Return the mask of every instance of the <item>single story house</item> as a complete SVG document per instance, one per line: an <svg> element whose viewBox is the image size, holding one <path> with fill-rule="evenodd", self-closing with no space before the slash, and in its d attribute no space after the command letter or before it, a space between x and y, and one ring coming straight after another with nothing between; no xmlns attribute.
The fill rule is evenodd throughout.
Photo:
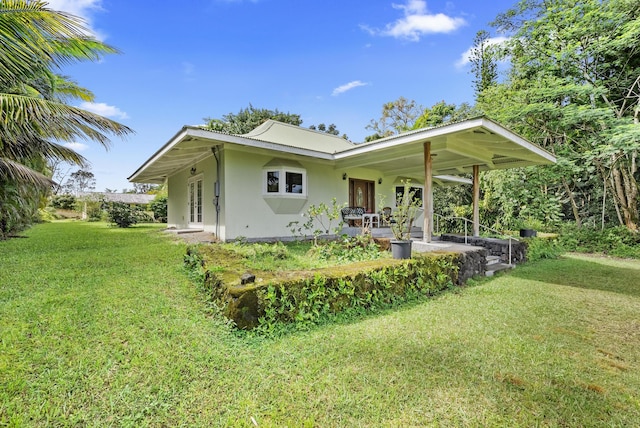
<svg viewBox="0 0 640 428"><path fill-rule="evenodd" d="M301 220L301 216L311 204L330 203L334 197L340 203L361 207L367 212L378 212L381 203L393 208L396 194L407 178L424 198L424 212L415 224L423 224L425 242L430 242L433 223L432 186L454 183L474 184L474 221L478 230L479 171L555 163L553 155L486 117L479 117L459 122L411 131L370 142L357 144L336 136L271 120L267 121L247 134L234 135L211 131L195 126L185 126L129 177L130 182L166 184L168 189L168 226L180 229L197 229L211 232L224 241L240 238L258 239L291 237L288 223ZM474 180L460 178L465 173L473 173Z"/></svg>

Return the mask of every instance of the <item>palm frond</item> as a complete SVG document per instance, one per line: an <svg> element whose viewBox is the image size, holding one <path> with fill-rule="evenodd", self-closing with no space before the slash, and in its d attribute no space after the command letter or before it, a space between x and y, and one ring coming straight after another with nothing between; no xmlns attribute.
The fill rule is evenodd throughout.
<svg viewBox="0 0 640 428"><path fill-rule="evenodd" d="M21 183L27 183L42 188L47 188L55 184L50 178L38 172L10 159L0 157L0 179L10 181Z"/></svg>
<svg viewBox="0 0 640 428"><path fill-rule="evenodd" d="M0 137L5 144L20 135L25 135L29 138L33 137L48 138L64 141L73 141L77 139L94 140L108 148L110 140L107 134L123 137L133 132L130 128L117 122L88 111L59 102L14 94L6 94L0 93Z"/></svg>
<svg viewBox="0 0 640 428"><path fill-rule="evenodd" d="M21 80L38 74L36 70L48 68L52 65L58 67L62 65L82 60L96 60L101 58L103 54L117 52L117 50L89 36L89 32L81 18L62 12L52 10L46 7L48 3L41 1L5 0L0 3L0 87L11 87Z"/></svg>
<svg viewBox="0 0 640 428"><path fill-rule="evenodd" d="M86 167L88 162L85 158L74 150L63 145L38 138L28 138L22 136L8 144L3 144L0 148L0 155L34 169L35 161L39 159L54 161L62 161L75 164L81 167Z"/></svg>

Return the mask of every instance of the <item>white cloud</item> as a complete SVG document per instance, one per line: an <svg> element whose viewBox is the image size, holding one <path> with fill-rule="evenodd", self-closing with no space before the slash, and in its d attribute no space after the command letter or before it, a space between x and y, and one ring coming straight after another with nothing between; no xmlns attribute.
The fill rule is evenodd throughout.
<svg viewBox="0 0 640 428"><path fill-rule="evenodd" d="M363 82L359 80L356 80L340 86L334 89L332 93L332 96L336 96L343 93L360 86L367 86L368 84Z"/></svg>
<svg viewBox="0 0 640 428"><path fill-rule="evenodd" d="M74 142L69 142L64 144L64 146L77 152L81 152L87 149L88 145L82 143Z"/></svg>
<svg viewBox="0 0 640 428"><path fill-rule="evenodd" d="M95 29L92 25L92 17L94 12L103 10L102 5L102 0L47 0L48 8L53 10L66 12L84 19L86 27L91 33L95 37L99 40L104 40L106 36Z"/></svg>
<svg viewBox="0 0 640 428"><path fill-rule="evenodd" d="M79 107L90 112L109 118L121 119L122 120L130 118L127 113L122 111L118 107L108 105L104 103L82 102Z"/></svg>
<svg viewBox="0 0 640 428"><path fill-rule="evenodd" d="M469 64L470 62L471 55L475 47L472 46L464 52L461 55L458 61L456 61L455 66L458 68L462 68ZM510 39L506 37L500 36L498 37L488 38L486 41L486 46L500 45Z"/></svg>
<svg viewBox="0 0 640 428"><path fill-rule="evenodd" d="M406 4L392 4L393 8L404 11L404 17L399 19L392 23L387 24L383 30L379 30L373 29L367 26L361 26L362 29L374 35L378 34L413 41L419 41L421 37L427 34L440 33L449 33L465 25L466 21L462 18L456 17L452 17L442 13L433 14L428 12L426 0L407 0Z"/></svg>

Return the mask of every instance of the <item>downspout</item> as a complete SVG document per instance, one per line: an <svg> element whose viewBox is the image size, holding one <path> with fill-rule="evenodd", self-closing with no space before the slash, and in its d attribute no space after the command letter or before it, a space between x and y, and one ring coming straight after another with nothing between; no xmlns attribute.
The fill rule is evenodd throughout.
<svg viewBox="0 0 640 428"><path fill-rule="evenodd" d="M216 213L216 223L215 234L218 239L220 235L219 221L220 215L220 206L219 202L220 196L220 170L219 147L215 146L210 148L216 161L216 181L214 184L214 198L213 202L215 207Z"/></svg>

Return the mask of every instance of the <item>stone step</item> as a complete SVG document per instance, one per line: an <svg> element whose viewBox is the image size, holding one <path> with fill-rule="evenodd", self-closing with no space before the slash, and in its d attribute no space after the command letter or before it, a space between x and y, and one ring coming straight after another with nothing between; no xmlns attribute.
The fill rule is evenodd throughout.
<svg viewBox="0 0 640 428"><path fill-rule="evenodd" d="M487 266L488 266L500 263L501 262L501 258L499 256L495 256L489 255L490 256L486 256Z"/></svg>
<svg viewBox="0 0 640 428"><path fill-rule="evenodd" d="M511 265L503 263L493 263L495 264L487 265L487 269L485 272L485 276L489 277L494 275L495 273L506 270L511 269L515 267L515 265Z"/></svg>

